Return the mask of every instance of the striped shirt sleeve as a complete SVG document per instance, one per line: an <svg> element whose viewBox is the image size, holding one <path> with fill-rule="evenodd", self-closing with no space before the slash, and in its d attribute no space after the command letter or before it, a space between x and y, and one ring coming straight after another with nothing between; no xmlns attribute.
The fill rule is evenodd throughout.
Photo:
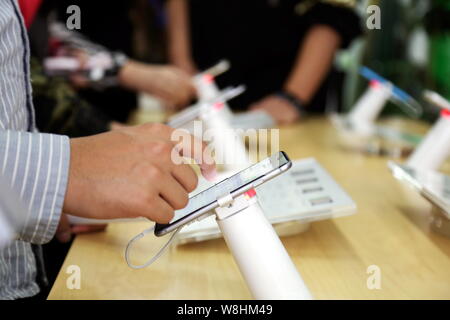
<svg viewBox="0 0 450 320"><path fill-rule="evenodd" d="M24 223L27 211L24 204L20 199L17 193L11 190L9 184L6 184L2 176L0 174L0 249L14 239L16 232Z"/></svg>
<svg viewBox="0 0 450 320"><path fill-rule="evenodd" d="M68 178L70 151L69 139L64 136L36 133L21 132L7 130L0 132L0 171L10 184L13 189L18 192L28 211L25 218L25 223L18 235L20 240L38 244L49 242L55 234L62 210Z"/></svg>

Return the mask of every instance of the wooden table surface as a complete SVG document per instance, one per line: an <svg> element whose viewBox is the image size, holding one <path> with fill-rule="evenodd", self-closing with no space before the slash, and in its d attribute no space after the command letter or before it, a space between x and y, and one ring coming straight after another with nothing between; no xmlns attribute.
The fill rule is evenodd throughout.
<svg viewBox="0 0 450 320"><path fill-rule="evenodd" d="M345 151L338 146L336 132L324 118L313 118L301 124L280 129L281 148L293 159L315 157L332 175L358 204L358 213L352 216L312 223L308 231L294 236L283 237L282 240L299 271L316 299L450 299L450 239L430 231L431 206L413 191L402 185L393 178L386 165L386 158ZM144 222L111 224L105 232L77 237L74 242L50 294L48 299L251 299L250 294L231 255L222 239L173 247L152 266L141 270L130 269L124 261L124 249L129 239L150 225ZM134 261L143 261L154 253L166 239L158 239L151 236L136 245L133 257ZM81 290L68 290L66 283L69 276L66 271L70 265L78 265L81 271ZM379 266L381 273L381 290L368 290L367 285L367 268L372 265ZM424 124L408 124L423 133L427 128Z"/></svg>

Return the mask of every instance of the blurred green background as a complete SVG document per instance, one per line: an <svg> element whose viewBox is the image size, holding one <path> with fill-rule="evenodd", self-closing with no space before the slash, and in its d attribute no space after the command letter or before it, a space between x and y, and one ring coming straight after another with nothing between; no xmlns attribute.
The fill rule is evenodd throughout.
<svg viewBox="0 0 450 320"><path fill-rule="evenodd" d="M450 100L450 0L388 0L368 1L360 0L358 6L365 32L365 36L355 42L350 49L338 56L337 65L347 73L342 99L343 108L347 110L351 108L357 99L367 87L367 81L357 74L358 66L364 65L369 67L413 96L424 108L423 120L434 121L439 113L438 109L426 103L422 98L424 89L430 89L435 91ZM365 24L368 16L367 9L368 5L378 5L381 13L381 29L369 30ZM390 103L382 114L405 114L400 108Z"/></svg>

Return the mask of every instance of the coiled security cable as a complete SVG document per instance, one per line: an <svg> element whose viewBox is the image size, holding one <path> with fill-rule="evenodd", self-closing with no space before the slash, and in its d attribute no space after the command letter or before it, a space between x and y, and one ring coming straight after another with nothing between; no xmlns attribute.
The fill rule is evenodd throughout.
<svg viewBox="0 0 450 320"><path fill-rule="evenodd" d="M139 240L145 236L149 233L153 232L155 227L154 226L147 229L137 235L130 240L127 245L125 251L125 259L129 267L135 269L142 269L147 267L154 263L158 259L163 255L169 246L173 241L176 234L184 227L180 227L174 231L168 241L164 245L155 255L142 265L135 265L131 263L129 255L130 255L130 251L134 243Z"/></svg>

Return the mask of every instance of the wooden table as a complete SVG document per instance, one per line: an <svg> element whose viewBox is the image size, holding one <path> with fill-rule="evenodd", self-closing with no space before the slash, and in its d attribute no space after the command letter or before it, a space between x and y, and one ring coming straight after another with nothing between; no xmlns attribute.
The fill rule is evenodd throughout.
<svg viewBox="0 0 450 320"><path fill-rule="evenodd" d="M358 214L349 217L313 223L308 231L301 234L282 238L284 244L313 295L318 299L450 299L450 239L429 231L431 206L413 191L398 183L386 167L387 158L367 156L342 150L338 145L336 132L324 118L313 118L301 124L280 131L281 147L294 159L314 156L333 176L358 204ZM76 237L48 299L250 299L250 294L231 255L222 239L174 247L152 266L142 270L131 270L124 261L124 249L128 240L146 227L148 223L117 223L109 226L106 232ZM148 238L136 246L133 261L143 261L155 252L165 239ZM81 290L67 290L66 281L69 276L66 272L69 265L78 265L81 269ZM371 290L367 289L367 268L371 265L377 265L381 271L381 290ZM422 124L412 124L416 131L425 132L426 126Z"/></svg>

